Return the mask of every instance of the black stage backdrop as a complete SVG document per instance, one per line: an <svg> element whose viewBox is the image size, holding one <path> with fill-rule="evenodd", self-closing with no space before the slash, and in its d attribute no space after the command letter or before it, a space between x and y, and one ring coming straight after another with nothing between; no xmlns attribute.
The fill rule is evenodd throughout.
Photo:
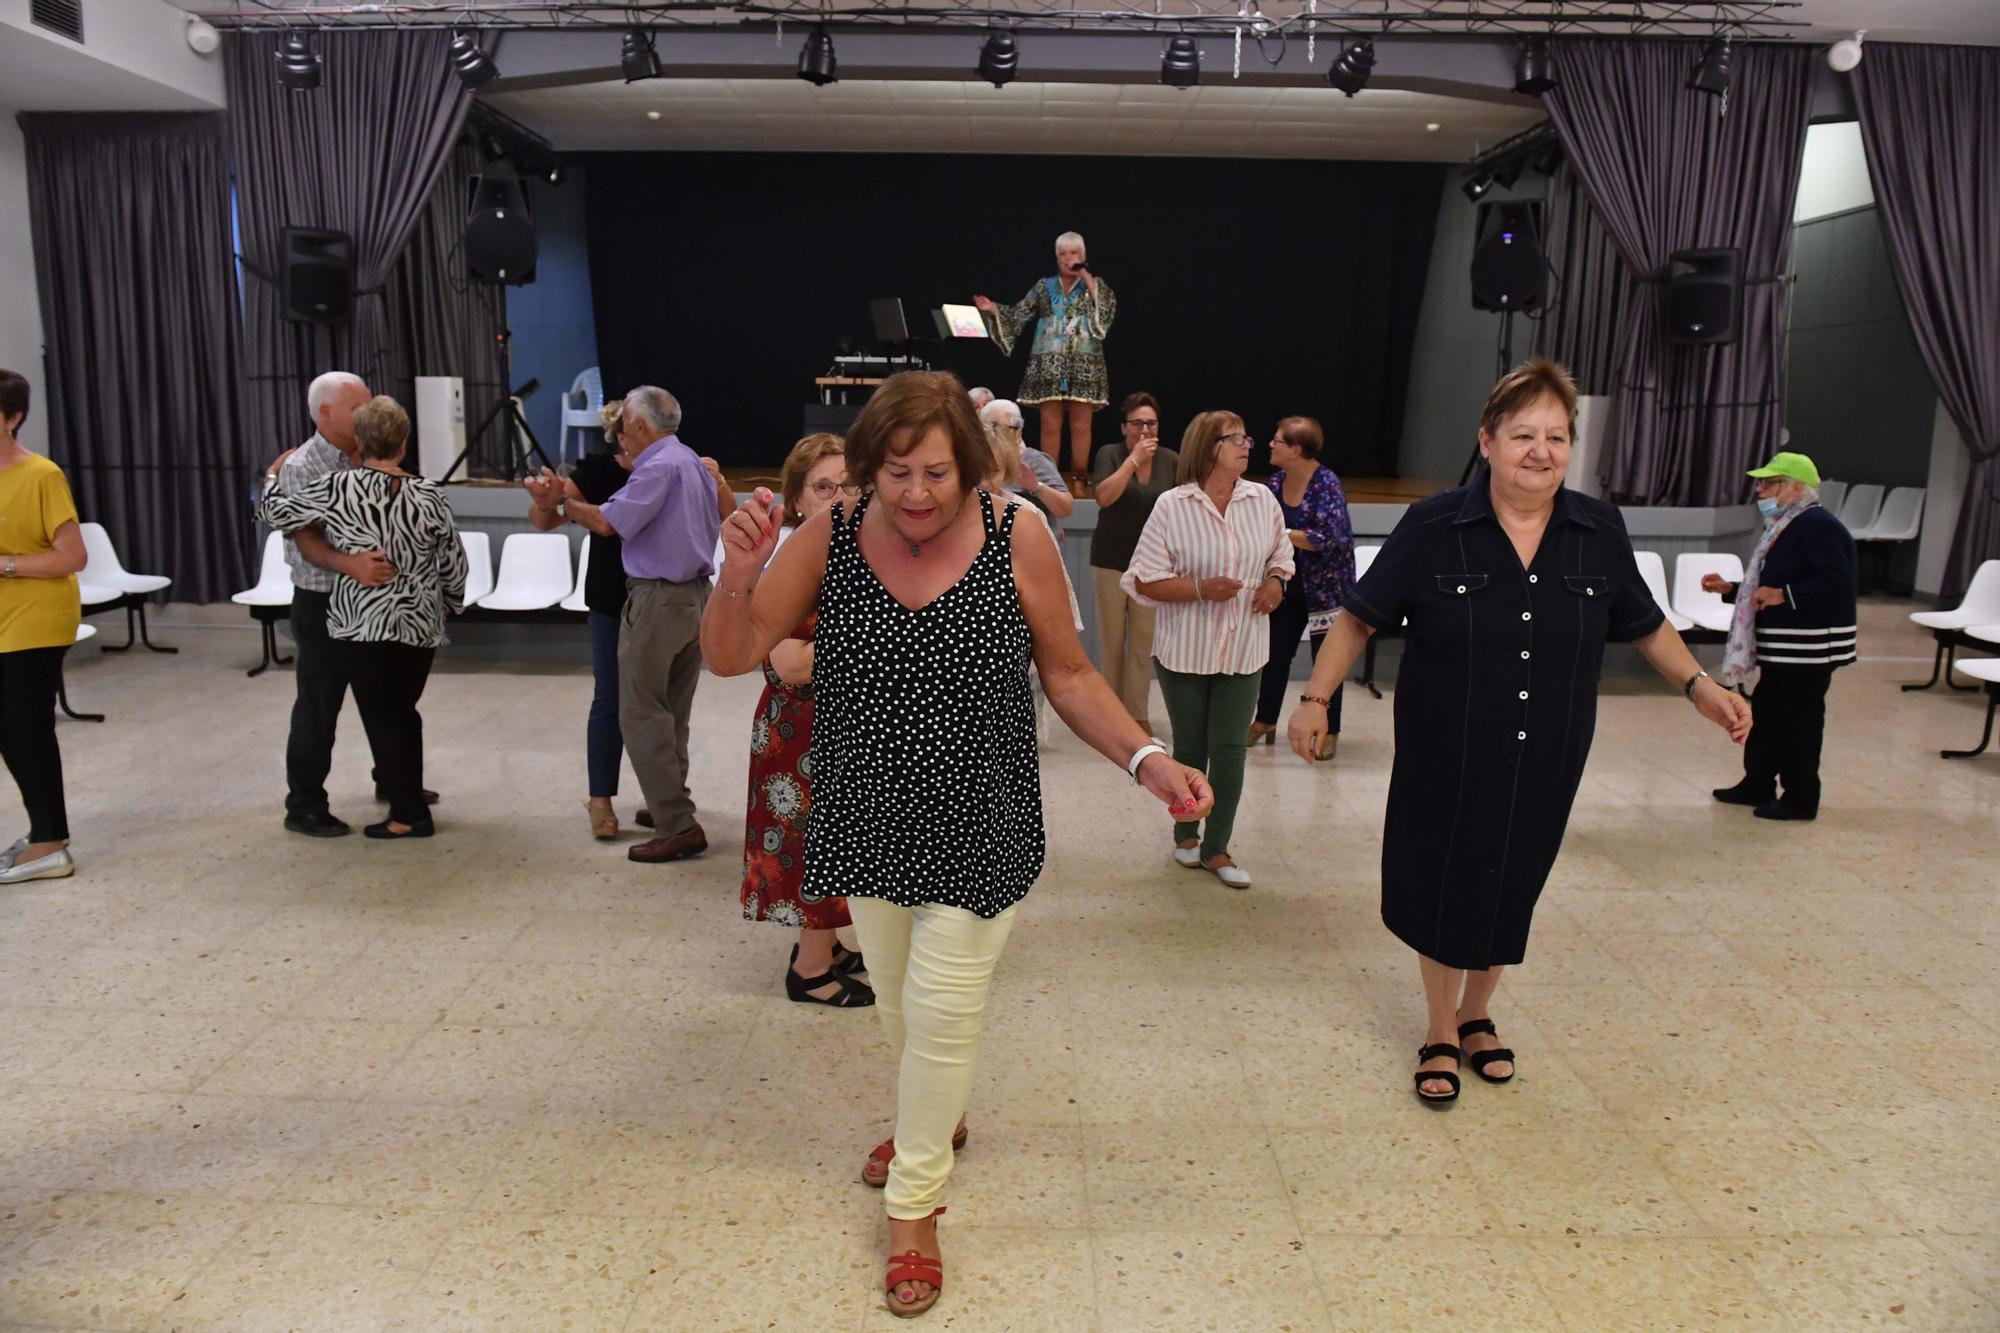
<svg viewBox="0 0 2000 1333"><path fill-rule="evenodd" d="M975 291L1011 303L1054 269L1053 238L1071 228L1086 236L1093 268L1115 288L1119 309L1107 346L1113 404L1128 391L1150 390L1163 401L1169 445L1197 410L1224 408L1243 414L1261 446L1283 414L1316 415L1329 433L1324 461L1348 476L1394 476L1415 331L1431 253L1443 167L1431 164L1096 157L606 153L587 156L589 263L600 359L608 393L654 382L683 399L689 443L733 466L775 466L801 431L801 411L842 336L871 347L870 298L901 296L914 324L943 301L969 303ZM991 341L955 340L937 349L932 362L1009 398L1017 390L1026 352L1004 359ZM1119 438L1111 409L1095 418L1097 442Z"/></svg>

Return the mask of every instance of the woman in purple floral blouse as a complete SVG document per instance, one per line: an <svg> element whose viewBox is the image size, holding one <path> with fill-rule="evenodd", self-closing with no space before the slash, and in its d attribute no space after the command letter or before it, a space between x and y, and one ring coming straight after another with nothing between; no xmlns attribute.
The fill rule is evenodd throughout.
<svg viewBox="0 0 2000 1333"><path fill-rule="evenodd" d="M1323 430L1314 418L1295 416L1281 420L1269 447L1276 469L1268 482L1280 502L1298 570L1282 601L1270 617L1271 654L1264 668L1256 716L1249 733L1249 744L1272 743L1289 679L1290 667L1302 634L1309 634L1309 648L1315 660L1334 612L1341 607L1356 578L1353 537L1344 490L1332 470L1315 461L1323 445ZM1340 729L1342 689L1336 689L1329 704L1329 729L1319 758L1332 759Z"/></svg>

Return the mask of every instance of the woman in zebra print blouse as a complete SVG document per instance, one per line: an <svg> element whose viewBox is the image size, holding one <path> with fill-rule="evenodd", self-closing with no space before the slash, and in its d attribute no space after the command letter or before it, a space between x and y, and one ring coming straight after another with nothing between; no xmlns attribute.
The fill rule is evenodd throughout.
<svg viewBox="0 0 2000 1333"><path fill-rule="evenodd" d="M410 430L409 417L393 399L380 395L354 412L353 427L363 455L361 468L330 474L291 494L274 489L283 455L267 470L261 516L268 525L286 531L317 526L336 551L384 551L395 572L389 582L372 588L342 576L330 596L328 631L348 660L350 684L390 806L388 818L363 830L369 838L430 837L435 831L423 793L422 717L417 709L437 648L444 640L444 616L462 609L469 565L451 511L438 485L400 469Z"/></svg>

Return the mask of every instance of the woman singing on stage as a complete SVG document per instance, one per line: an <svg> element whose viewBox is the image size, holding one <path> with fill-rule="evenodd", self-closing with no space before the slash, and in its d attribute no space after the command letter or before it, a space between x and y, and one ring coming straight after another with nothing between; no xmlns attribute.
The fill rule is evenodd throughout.
<svg viewBox="0 0 2000 1333"><path fill-rule="evenodd" d="M1055 239L1058 275L1038 281L1017 304L1002 307L981 294L974 302L992 321L992 335L1004 353L1011 355L1023 328L1033 321L1036 326L1027 368L1015 399L1039 407L1041 448L1060 463L1062 425L1068 419L1072 489L1082 495L1087 486L1091 444L1090 421L1095 410L1108 404L1108 374L1102 350L1117 308L1111 286L1087 270L1084 237L1070 230Z"/></svg>

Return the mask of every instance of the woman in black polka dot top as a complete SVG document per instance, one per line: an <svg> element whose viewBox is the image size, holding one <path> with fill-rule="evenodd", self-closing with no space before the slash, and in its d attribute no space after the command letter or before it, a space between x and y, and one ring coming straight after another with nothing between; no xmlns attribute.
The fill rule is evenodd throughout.
<svg viewBox="0 0 2000 1333"><path fill-rule="evenodd" d="M892 377L872 398L845 438L849 474L865 494L806 521L774 556L776 501L762 489L723 526L725 561L704 617L702 644L708 666L720 676L750 672L793 627L817 610L813 811L805 845L808 891L845 893L900 1070L895 1136L872 1151L862 1178L884 1187L892 1241L886 1292L894 1314L921 1314L943 1287L934 1215L963 1127L986 992L1018 907L1045 860L1039 770L1028 666L1033 661L1052 707L1082 740L1120 765L1179 818L1198 818L1213 801L1204 775L1177 763L1130 718L1082 650L1056 545L1045 525L1023 522L974 487L993 467L988 442L961 384L948 373L911 372Z"/></svg>

